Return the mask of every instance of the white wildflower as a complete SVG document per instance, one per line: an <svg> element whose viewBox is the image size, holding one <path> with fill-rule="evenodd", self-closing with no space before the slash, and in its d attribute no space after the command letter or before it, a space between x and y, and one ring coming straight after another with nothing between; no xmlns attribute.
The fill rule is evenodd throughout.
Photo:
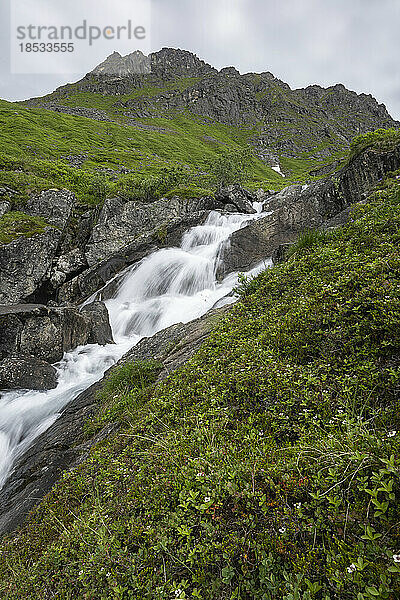
<svg viewBox="0 0 400 600"><path fill-rule="evenodd" d="M204 502L207 503L211 501L211 498L208 496L207 495L204 499Z"/></svg>
<svg viewBox="0 0 400 600"><path fill-rule="evenodd" d="M347 567L347 571L348 573L352 573L356 571L356 566L353 562L351 565Z"/></svg>
<svg viewBox="0 0 400 600"><path fill-rule="evenodd" d="M297 502L299 503L295 503L294 506L296 509L300 509L301 505L301 502Z"/></svg>
<svg viewBox="0 0 400 600"><path fill-rule="evenodd" d="M395 436L397 432L396 430L393 430L387 433L387 437L391 437Z"/></svg>
<svg viewBox="0 0 400 600"><path fill-rule="evenodd" d="M394 562L399 563L400 563L400 554L394 554L393 557Z"/></svg>
<svg viewBox="0 0 400 600"><path fill-rule="evenodd" d="M280 529L279 527L279 532L282 534L286 532L286 528L285 527L281 527Z"/></svg>

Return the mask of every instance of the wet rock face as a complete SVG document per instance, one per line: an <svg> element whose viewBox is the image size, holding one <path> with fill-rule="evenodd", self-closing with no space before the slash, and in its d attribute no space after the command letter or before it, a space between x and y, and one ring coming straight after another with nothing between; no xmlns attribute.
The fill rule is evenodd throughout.
<svg viewBox="0 0 400 600"><path fill-rule="evenodd" d="M18 354L34 357L49 363L54 363L62 359L64 353L86 343L98 343L102 345L112 342L112 334L105 305L99 301L88 305L81 311L73 307L52 308L41 305L28 305L0 306L0 328L3 333L0 344L0 358L3 359Z"/></svg>
<svg viewBox="0 0 400 600"><path fill-rule="evenodd" d="M47 362L31 356L18 355L12 356L6 358L0 362L0 389L22 389L45 390L54 389L57 385L57 372L55 368Z"/></svg>

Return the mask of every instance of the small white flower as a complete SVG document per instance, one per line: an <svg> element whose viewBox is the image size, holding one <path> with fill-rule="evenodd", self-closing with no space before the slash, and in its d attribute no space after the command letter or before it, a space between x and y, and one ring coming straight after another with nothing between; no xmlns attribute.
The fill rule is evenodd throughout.
<svg viewBox="0 0 400 600"><path fill-rule="evenodd" d="M175 596L178 597L181 595L182 591L181 589L177 589L176 591L175 589Z"/></svg>
<svg viewBox="0 0 400 600"><path fill-rule="evenodd" d="M197 477L203 477L204 476L204 472L198 472L197 475Z"/></svg>
<svg viewBox="0 0 400 600"><path fill-rule="evenodd" d="M204 502L205 502L207 503L211 501L211 498L207 496L204 498Z"/></svg>
<svg viewBox="0 0 400 600"><path fill-rule="evenodd" d="M83 573L82 569L80 572L79 570L79 572L80 577Z"/></svg>
<svg viewBox="0 0 400 600"><path fill-rule="evenodd" d="M395 436L397 432L396 430L393 430L387 433L387 437L391 437Z"/></svg>
<svg viewBox="0 0 400 600"><path fill-rule="evenodd" d="M285 527L281 527L280 529L279 527L279 532L282 534L286 532L286 528Z"/></svg>
<svg viewBox="0 0 400 600"><path fill-rule="evenodd" d="M347 572L350 573L354 573L352 572L356 571L356 566L353 562L348 568L347 566Z"/></svg>
<svg viewBox="0 0 400 600"><path fill-rule="evenodd" d="M295 503L294 506L296 509L300 509L301 505L301 502L297 502L299 503Z"/></svg>
<svg viewBox="0 0 400 600"><path fill-rule="evenodd" d="M400 554L394 554L393 557L394 562L399 563L400 563Z"/></svg>

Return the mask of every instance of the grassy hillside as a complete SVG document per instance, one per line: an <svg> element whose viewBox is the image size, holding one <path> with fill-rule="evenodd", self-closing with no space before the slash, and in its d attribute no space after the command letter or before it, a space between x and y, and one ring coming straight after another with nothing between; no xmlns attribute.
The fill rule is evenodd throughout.
<svg viewBox="0 0 400 600"><path fill-rule="evenodd" d="M291 182L310 179L308 172L322 164L320 160L312 159L306 152L295 159L283 160L283 165L293 171L290 179L284 179L254 155L250 142L256 131L256 126L238 127L221 123L186 112L180 112L165 118L141 118L130 124L113 113L111 122L54 112L41 108L26 108L23 104L0 101L0 186L7 186L16 191L14 195L6 194L13 202L22 203L31 193L52 187L66 187L74 191L83 205L101 203L105 196L131 194L150 179L152 185L174 173L174 180L162 187L162 194L172 189L182 196L196 197L211 193L213 188L209 167L216 157L227 153L236 154L248 151L246 185L253 188L261 187L279 189ZM99 103L103 107L116 98L93 94L80 94L80 102L95 109Z"/></svg>
<svg viewBox="0 0 400 600"><path fill-rule="evenodd" d="M351 224L327 234L300 239L289 261L265 272L252 281L242 280L240 301L198 353L185 367L155 388L149 375L158 365L128 365L110 381L103 394L101 409L91 431L111 420L120 420L122 429L92 450L91 456L75 472L66 475L30 518L25 528L0 546L0 596L5 599L43 598L78 599L165 599L178 598L262 600L367 600L400 598L400 467L399 359L400 337L400 258L398 249L400 222L400 172L385 182L368 203L356 207Z"/></svg>

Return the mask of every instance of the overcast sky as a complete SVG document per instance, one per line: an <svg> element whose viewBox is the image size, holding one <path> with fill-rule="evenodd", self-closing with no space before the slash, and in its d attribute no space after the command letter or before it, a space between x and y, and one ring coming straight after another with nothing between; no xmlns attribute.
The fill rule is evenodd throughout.
<svg viewBox="0 0 400 600"><path fill-rule="evenodd" d="M10 8L8 0L0 0L1 51L0 56L0 97L12 100L42 95L69 81L75 81L115 50L125 54L138 48L156 50L166 46L183 48L192 51L217 68L233 65L243 72L270 71L294 88L316 83L326 87L339 82L358 92L371 93L380 102L384 102L392 116L400 120L400 0L78 0L34 0L36 18L40 17L45 24L53 13L56 23L75 24L83 16L94 23L108 25L113 14L121 23L130 17L137 26L140 20L146 21L148 16L135 13L135 1L150 2L152 7L150 34L145 43L125 40L104 40L94 44L90 50L63 56L64 66L57 74L11 74L10 59ZM10 0L17 4L33 0Z"/></svg>

